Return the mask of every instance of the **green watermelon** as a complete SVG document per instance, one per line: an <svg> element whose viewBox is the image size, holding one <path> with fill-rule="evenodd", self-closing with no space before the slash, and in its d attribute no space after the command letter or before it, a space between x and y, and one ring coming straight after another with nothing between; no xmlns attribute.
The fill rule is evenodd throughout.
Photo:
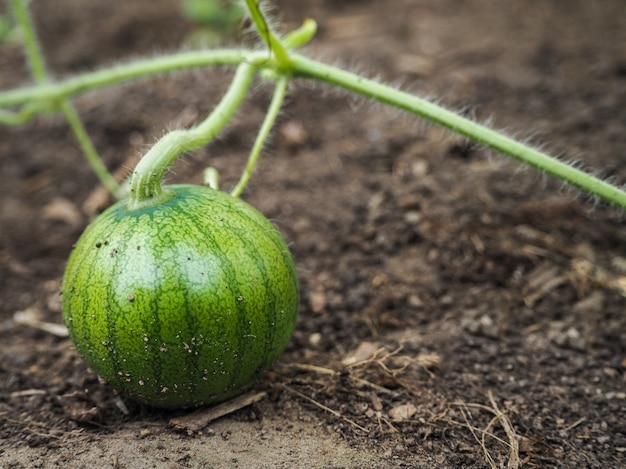
<svg viewBox="0 0 626 469"><path fill-rule="evenodd" d="M244 201L208 187L191 185L173 185L163 187L169 197L164 202L136 210L129 210L125 201L118 202L93 221L83 233L70 256L63 279L62 300L64 320L77 350L92 370L122 394L144 404L165 408L184 408L220 402L244 392L275 363L288 343L296 322L299 302L299 288L293 260L281 235L265 217Z"/></svg>

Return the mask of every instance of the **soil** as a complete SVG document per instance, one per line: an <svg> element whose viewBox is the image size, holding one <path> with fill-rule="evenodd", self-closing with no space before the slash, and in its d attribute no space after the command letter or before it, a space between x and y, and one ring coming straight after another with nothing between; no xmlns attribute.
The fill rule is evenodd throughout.
<svg viewBox="0 0 626 469"><path fill-rule="evenodd" d="M414 118L324 86L296 80L275 133L244 196L275 223L289 243L299 270L303 303L292 342L273 371L254 388L263 398L210 422L192 413L195 425L173 423L189 414L145 408L118 396L87 369L62 331L41 325L62 325L59 294L64 265L72 246L90 219L109 203L61 116L42 116L20 127L0 127L0 433L0 467L227 468L537 467L626 468L626 234L623 213L564 187L558 182ZM275 10L290 29L309 16L321 25L308 53L426 96L618 182L626 182L626 18L621 0L514 2L491 0L371 0L291 2L280 0ZM185 48L187 38L197 27L179 16L179 1L31 2L50 71L58 78L142 56ZM228 84L229 70L180 72L82 95L74 102L107 166L124 177L147 146L169 128L188 125L208 113ZM167 179L200 183L203 167L218 168L224 190L234 186L270 98L270 87L259 85L233 124L210 146L185 157ZM20 48L11 42L0 44L0 88L6 89L30 82Z"/></svg>

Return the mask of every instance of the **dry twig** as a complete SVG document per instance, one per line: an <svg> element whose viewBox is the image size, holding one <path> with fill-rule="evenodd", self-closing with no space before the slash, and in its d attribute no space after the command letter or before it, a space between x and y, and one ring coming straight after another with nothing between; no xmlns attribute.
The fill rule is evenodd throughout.
<svg viewBox="0 0 626 469"><path fill-rule="evenodd" d="M184 430L194 432L200 431L211 422L219 418L232 413L240 409L257 402L264 398L267 394L263 391L259 392L249 392L235 398L213 407L196 411L181 417L171 419L169 423L179 430Z"/></svg>
<svg viewBox="0 0 626 469"><path fill-rule="evenodd" d="M488 463L493 469L499 468L486 446L486 438L490 437L508 447L509 451L507 469L519 469L521 466L521 460L519 456L519 447L518 436L506 414L500 410L491 391L489 391L488 396L491 406L487 406L482 404L473 404L460 401L452 402L451 405L460 407L465 423L461 423L451 419L447 419L449 423L462 426L470 430L475 439L479 442L483 450ZM486 427L482 429L475 426L470 423L468 415L471 407L486 411L494 415ZM499 422L507 436L507 442L495 435L491 431L496 422ZM481 434L480 439L477 433Z"/></svg>

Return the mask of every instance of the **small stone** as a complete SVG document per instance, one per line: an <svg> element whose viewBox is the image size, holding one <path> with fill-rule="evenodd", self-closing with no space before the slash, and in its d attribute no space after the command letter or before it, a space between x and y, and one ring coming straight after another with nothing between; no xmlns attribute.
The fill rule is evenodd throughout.
<svg viewBox="0 0 626 469"><path fill-rule="evenodd" d="M416 210L410 210L412 211L407 211L404 215L404 219L406 223L413 225L418 223L422 218L422 213Z"/></svg>
<svg viewBox="0 0 626 469"><path fill-rule="evenodd" d="M389 417L396 421L400 421L407 420L417 413L417 408L412 404L408 403L406 404L402 404L397 406L393 408L389 411Z"/></svg>
<svg viewBox="0 0 626 469"><path fill-rule="evenodd" d="M287 121L280 129L280 134L283 140L288 147L292 149L295 149L302 146L307 143L309 136L304 127L300 122L294 121Z"/></svg>
<svg viewBox="0 0 626 469"><path fill-rule="evenodd" d="M308 340L309 344L313 347L317 347L320 343L322 339L322 335L321 334L316 332L310 335Z"/></svg>
<svg viewBox="0 0 626 469"><path fill-rule="evenodd" d="M321 292L312 292L309 296L309 303L312 312L318 314L322 312L325 308L327 299L325 293Z"/></svg>
<svg viewBox="0 0 626 469"><path fill-rule="evenodd" d="M418 308L423 306L424 304L421 298L416 294L411 294L408 298L408 304L413 307Z"/></svg>
<svg viewBox="0 0 626 469"><path fill-rule="evenodd" d="M359 346L354 352L343 360L342 363L347 366L360 362L368 360L372 358L376 353L378 349L377 345L371 342L363 341Z"/></svg>

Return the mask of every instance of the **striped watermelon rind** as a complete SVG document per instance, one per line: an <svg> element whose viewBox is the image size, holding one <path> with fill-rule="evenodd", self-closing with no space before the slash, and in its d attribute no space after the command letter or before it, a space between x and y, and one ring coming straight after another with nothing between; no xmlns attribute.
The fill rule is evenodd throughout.
<svg viewBox="0 0 626 469"><path fill-rule="evenodd" d="M172 185L163 187L171 196L165 202L139 210L129 211L124 200L119 202L100 215L83 233L70 256L63 279L62 298L64 320L77 350L92 370L120 392L141 403L164 408L184 408L220 402L244 392L274 365L288 343L296 322L299 302L299 288L293 260L281 235L263 215L242 200L204 186Z"/></svg>

